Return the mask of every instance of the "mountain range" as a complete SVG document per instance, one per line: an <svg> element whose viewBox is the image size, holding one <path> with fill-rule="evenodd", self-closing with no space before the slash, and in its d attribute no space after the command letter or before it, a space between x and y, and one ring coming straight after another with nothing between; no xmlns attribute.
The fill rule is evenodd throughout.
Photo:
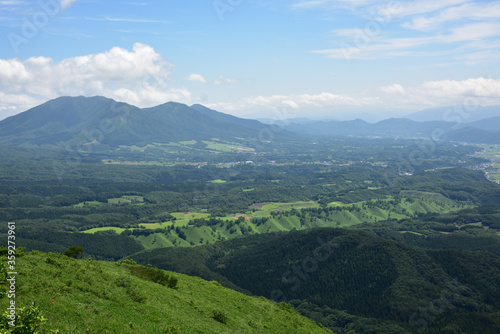
<svg viewBox="0 0 500 334"><path fill-rule="evenodd" d="M419 122L402 118L394 118L388 119L375 123L369 123L363 120L358 119L350 121L314 121L288 122L285 128L288 131L310 136L315 138L370 137L393 138L431 138L443 140L462 142L494 144L500 143L500 117L493 117L470 123L434 121Z"/></svg>
<svg viewBox="0 0 500 334"><path fill-rule="evenodd" d="M441 121L454 122L471 123L494 117L500 117L500 105L488 106L471 105L473 106L458 105L460 106L450 106L425 109L405 116L405 118L415 121L421 122L432 121Z"/></svg>
<svg viewBox="0 0 500 334"><path fill-rule="evenodd" d="M190 106L174 102L170 102L151 108L140 108L100 96L90 97L60 97L16 115L0 121L0 144L17 145L63 147L73 146L98 145L105 148L113 148L121 145L130 146L144 146L155 143L165 143L194 140L199 141L216 139L225 141L238 142L261 136L265 131L272 132L273 139L360 137L406 138L432 138L438 132L440 139L455 141L478 143L500 143L500 116L497 107L482 107L476 116L467 118L468 123L450 115L450 122L439 120L430 120L440 111L428 110L413 114L410 119L394 118L388 119L375 123L371 123L358 119L350 121L313 121L305 119L280 122L281 131L274 131L272 125L262 123L256 120L244 119L219 112L198 104ZM478 115L489 116L494 115L498 116L481 119Z"/></svg>
<svg viewBox="0 0 500 334"><path fill-rule="evenodd" d="M230 115L220 113L200 105L188 106L180 103L170 102L155 107L142 109L125 103L121 103L104 97L61 97L47 102L22 113L8 118L0 122L0 143L38 145L65 146L82 145L96 143L111 147L121 145L145 145L156 142L163 143L176 142L186 140L209 140L215 137L224 140L230 140L236 137L244 138L255 137L266 126L257 121L238 118Z"/></svg>

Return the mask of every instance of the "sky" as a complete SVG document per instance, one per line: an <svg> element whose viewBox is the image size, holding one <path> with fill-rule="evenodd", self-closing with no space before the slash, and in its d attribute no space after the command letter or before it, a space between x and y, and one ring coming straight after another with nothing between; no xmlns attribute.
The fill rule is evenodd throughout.
<svg viewBox="0 0 500 334"><path fill-rule="evenodd" d="M418 110L449 106L466 106L470 109L480 105L500 105L500 1L448 0L383 1L375 0L157 0L102 1L92 0L0 0L0 119L19 113L59 96L104 96L141 107L149 107L172 101L188 104L199 103L219 111L242 117L278 119L299 117L337 119L401 117Z"/></svg>

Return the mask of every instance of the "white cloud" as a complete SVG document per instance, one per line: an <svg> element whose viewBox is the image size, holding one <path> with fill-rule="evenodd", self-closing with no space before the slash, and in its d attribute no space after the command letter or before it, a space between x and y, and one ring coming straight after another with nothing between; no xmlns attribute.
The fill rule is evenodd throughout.
<svg viewBox="0 0 500 334"><path fill-rule="evenodd" d="M437 0L389 1L375 0L364 3L359 1L351 1L352 7L341 6L346 1L302 1L295 3L294 8L312 9L318 7L339 14L339 8L343 7L343 14L351 16L356 25L338 25L337 29L327 35L329 39L328 43L335 47L312 50L312 52L336 59L365 59L398 58L413 56L426 57L448 56L456 61L464 61L468 66L483 62L492 62L485 55L490 54L496 59L494 52L484 52L491 49L488 45L495 44L500 40L500 1L454 0Z"/></svg>
<svg viewBox="0 0 500 334"><path fill-rule="evenodd" d="M418 109L433 107L455 105L496 105L500 104L500 79L484 78L480 77L460 81L454 80L448 80L426 81L417 86L402 87L401 85L397 84L380 88L381 93L378 97L386 106L397 106Z"/></svg>
<svg viewBox="0 0 500 334"><path fill-rule="evenodd" d="M390 8L387 7L389 6L385 3L376 7L380 10L389 9L391 17L400 17L398 18L422 14L431 13L453 6L463 4L472 0L442 0L438 1L434 0L416 0L414 1L397 1L389 4Z"/></svg>
<svg viewBox="0 0 500 334"><path fill-rule="evenodd" d="M442 38L443 42L449 41L450 42L475 41L483 40L490 37L497 37L500 33L500 22L481 22L479 23L473 23L460 26L451 30L451 34Z"/></svg>
<svg viewBox="0 0 500 334"><path fill-rule="evenodd" d="M16 114L23 110L26 110L36 105L40 102L35 98L29 95L23 94L7 94L0 91L0 120L5 118Z"/></svg>
<svg viewBox="0 0 500 334"><path fill-rule="evenodd" d="M404 88L399 84L392 84L394 85L385 86L381 87L380 90L385 93L392 94L405 94L406 92Z"/></svg>
<svg viewBox="0 0 500 334"><path fill-rule="evenodd" d="M464 19L475 20L496 19L500 18L500 2L496 1L495 2L479 3L466 3L459 6L448 8L436 14L428 16L420 16L413 18L411 22L407 22L402 25L405 27L411 29L423 31L428 31L439 28L442 24Z"/></svg>
<svg viewBox="0 0 500 334"><path fill-rule="evenodd" d="M61 8L64 9L65 9L72 5L76 0L61 0L60 5Z"/></svg>
<svg viewBox="0 0 500 334"><path fill-rule="evenodd" d="M394 84L367 91L357 93L349 95L326 92L314 94L280 95L247 97L234 102L216 103L210 105L213 109L229 112L235 112L242 113L254 110L288 110L296 115L305 116L304 111L317 110L324 113L353 108L363 108L367 110L382 110L386 109L407 110L418 110L433 107L461 104L474 105L500 105L500 79L484 78L480 77L460 81L450 80L427 81L415 86L404 87L400 84Z"/></svg>
<svg viewBox="0 0 500 334"><path fill-rule="evenodd" d="M332 6L343 6L347 5L356 6L363 5L374 1L372 0L307 0L301 1L296 3L292 5L292 8L297 9L307 9L319 7Z"/></svg>
<svg viewBox="0 0 500 334"><path fill-rule="evenodd" d="M5 1L0 1L0 5L6 6L17 5L21 4L23 2L19 0L3 0Z"/></svg>
<svg viewBox="0 0 500 334"><path fill-rule="evenodd" d="M152 47L137 42L131 51L117 47L101 53L68 58L56 62L52 58L42 57L33 57L25 60L13 59L0 59L0 108L12 110L19 112L52 98L66 95L70 96L81 95L87 96L102 95L140 106L151 106L173 100L185 103L191 102L191 93L185 89L169 87L167 83L170 76L172 65L167 62Z"/></svg>
<svg viewBox="0 0 500 334"><path fill-rule="evenodd" d="M122 22L143 23L159 23L168 24L169 22L164 20L160 20L142 19L122 18L112 18L108 17L102 18L93 18L87 17L84 19L92 21L101 21Z"/></svg>
<svg viewBox="0 0 500 334"><path fill-rule="evenodd" d="M491 39L500 35L500 22L479 22L466 24L452 28L446 33L441 33L433 35L415 37L385 38L382 36L371 36L361 29L342 29L332 32L332 35L348 38L344 42L338 43L340 47L332 49L316 50L310 52L324 55L329 58L342 59L368 59L404 56L442 55L443 51L437 53L430 52L428 48L437 45L448 48L445 52L461 51L454 53L457 59L463 58L464 54L480 52L485 49L489 49L492 42ZM470 48L465 43L475 42L475 48Z"/></svg>
<svg viewBox="0 0 500 334"><path fill-rule="evenodd" d="M291 6L294 8L311 8L323 5L326 3L331 2L328 0L317 0L313 1L303 1L296 3Z"/></svg>
<svg viewBox="0 0 500 334"><path fill-rule="evenodd" d="M185 78L185 79L189 81L197 81L202 83L206 83L206 79L200 74L192 74Z"/></svg>
<svg viewBox="0 0 500 334"><path fill-rule="evenodd" d="M349 96L335 94L327 92L316 94L279 95L267 96L256 96L244 98L239 101L232 103L219 103L210 105L213 107L228 111L238 111L242 109L266 109L289 108L297 110L308 108L321 108L331 106L353 106L365 104L364 103L363 99L357 100Z"/></svg>
<svg viewBox="0 0 500 334"><path fill-rule="evenodd" d="M442 0L438 1L432 0L394 1L378 0L302 0L291 5L292 9L306 9L325 8L335 10L342 8L349 8L356 11L359 15L360 11L365 11L364 14L368 17L375 16L372 14L376 13L375 17L388 19L399 18L421 14L433 13L440 10L472 1L473 0Z"/></svg>
<svg viewBox="0 0 500 334"><path fill-rule="evenodd" d="M237 80L232 78L227 78L222 76L215 80L214 79L214 84L216 85L225 84L223 83L232 84L237 82Z"/></svg>
<svg viewBox="0 0 500 334"><path fill-rule="evenodd" d="M0 59L0 119L22 111L53 98L66 95L72 96L79 95L89 96L100 95L126 102L142 107L153 106L169 101L191 103L195 100L190 91L182 87L171 87L168 83L170 78L172 65L165 61L161 55L148 45L136 43L131 50L116 47L101 53L63 59L59 61L46 57L34 57L24 60L16 59ZM388 108L423 109L428 107L452 105L473 99L477 104L484 105L500 104L500 79L478 77L465 80L447 80L427 81L415 86L405 86L401 82L351 94L342 94L326 91L315 94L284 94L248 96L231 102L213 101L209 106L222 111L237 113L261 110L287 109L299 114L306 110L327 110L349 108L383 109ZM500 29L492 21L489 26L471 24L475 31L471 34L464 30L457 29L446 38L464 40L488 34L491 29ZM392 44L416 45L416 39L394 39L387 45L380 43L379 49L374 48L371 52L406 51L405 47L397 50ZM478 61L496 52L500 54L496 47L485 51L479 50L470 56L466 61ZM221 77L213 83L235 83L235 79ZM199 74L192 74L188 78L202 82L206 82L205 78ZM427 37L417 43L428 43L431 38ZM476 40L469 43L482 43Z"/></svg>
<svg viewBox="0 0 500 334"><path fill-rule="evenodd" d="M474 97L479 99L484 98L500 98L500 79L488 79L480 77L482 78L474 78L461 81L449 80L434 81L424 82L419 89L428 96L451 99L459 99L463 98Z"/></svg>
<svg viewBox="0 0 500 334"><path fill-rule="evenodd" d="M460 59L464 60L466 65L472 66L476 64L483 63L492 63L500 61L500 52L497 48L496 50L488 50L466 54L465 56L460 57Z"/></svg>
<svg viewBox="0 0 500 334"><path fill-rule="evenodd" d="M177 89L173 88L165 91L159 87L147 86L139 90L134 90L126 88L122 88L115 90L112 94L113 97L120 101L125 101L136 106L154 106L169 101L181 102L188 103L192 98L191 94L186 88Z"/></svg>

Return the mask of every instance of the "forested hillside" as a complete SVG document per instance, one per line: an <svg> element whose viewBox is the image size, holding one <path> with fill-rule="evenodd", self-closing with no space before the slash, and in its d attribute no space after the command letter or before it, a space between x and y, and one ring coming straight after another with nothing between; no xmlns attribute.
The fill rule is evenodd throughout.
<svg viewBox="0 0 500 334"><path fill-rule="evenodd" d="M451 250L430 250L414 247L382 238L363 232L338 229L315 229L311 230L243 238L212 245L186 249L172 248L157 249L132 256L140 263L211 279L223 277L222 283L229 282L253 294L291 303L304 314L340 333L346 333L356 328L361 332L394 333L398 331L418 332L425 329L429 333L447 333L453 330L476 333L496 333L500 328L498 313L500 309L500 258L488 252L474 252Z"/></svg>

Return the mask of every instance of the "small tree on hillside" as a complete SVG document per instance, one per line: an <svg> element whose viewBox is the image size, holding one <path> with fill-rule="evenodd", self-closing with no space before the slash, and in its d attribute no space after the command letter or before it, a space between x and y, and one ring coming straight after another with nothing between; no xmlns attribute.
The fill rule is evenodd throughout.
<svg viewBox="0 0 500 334"><path fill-rule="evenodd" d="M68 256L69 257L77 259L81 259L83 256L83 248L79 246L70 246L65 250L64 255Z"/></svg>

